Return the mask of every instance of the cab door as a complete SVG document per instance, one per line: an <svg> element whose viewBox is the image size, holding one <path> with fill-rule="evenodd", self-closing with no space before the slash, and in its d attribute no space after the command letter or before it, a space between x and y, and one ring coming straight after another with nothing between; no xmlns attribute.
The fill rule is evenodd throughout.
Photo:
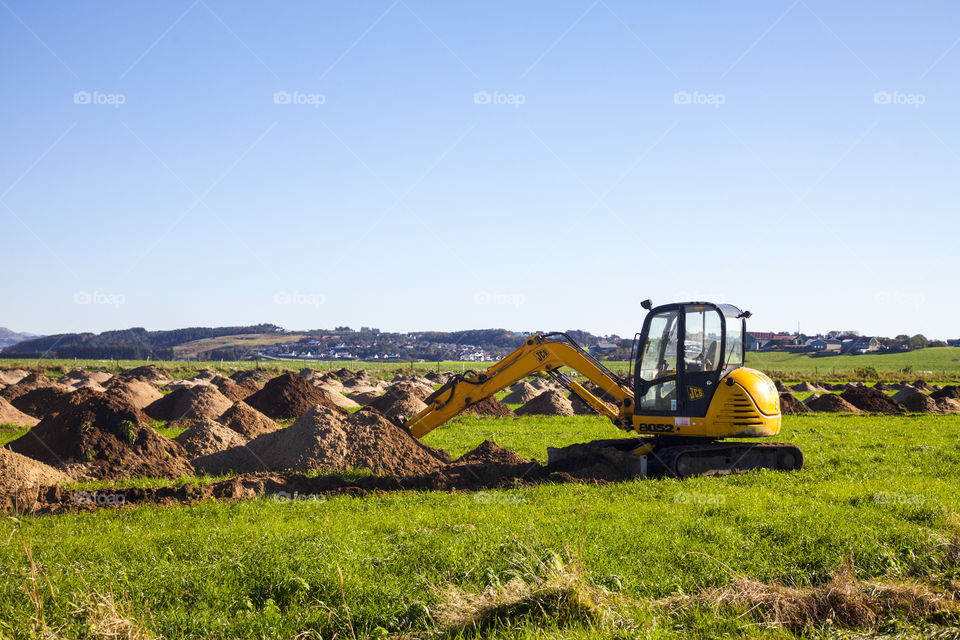
<svg viewBox="0 0 960 640"><path fill-rule="evenodd" d="M679 409L678 380L678 361L680 345L680 326L681 316L679 308L651 312L646 321L638 356L635 402L639 413L669 414L676 413Z"/></svg>
<svg viewBox="0 0 960 640"><path fill-rule="evenodd" d="M711 305L686 305L683 310L682 323L682 346L683 354L680 371L682 416L705 416L711 399L719 382L723 361L724 331L724 320L720 311Z"/></svg>

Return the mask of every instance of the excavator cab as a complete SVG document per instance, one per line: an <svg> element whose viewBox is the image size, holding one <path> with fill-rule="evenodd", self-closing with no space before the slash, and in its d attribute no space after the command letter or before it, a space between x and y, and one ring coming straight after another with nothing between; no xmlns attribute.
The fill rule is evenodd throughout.
<svg viewBox="0 0 960 640"><path fill-rule="evenodd" d="M706 415L712 397L722 377L744 363L745 313L731 305L694 302L670 304L651 309L642 328L633 383L636 403L635 412L650 415L677 415L702 417Z"/></svg>

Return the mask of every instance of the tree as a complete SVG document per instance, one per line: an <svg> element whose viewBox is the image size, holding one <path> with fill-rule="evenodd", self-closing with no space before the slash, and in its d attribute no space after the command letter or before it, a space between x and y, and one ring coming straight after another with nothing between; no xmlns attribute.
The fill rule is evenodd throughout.
<svg viewBox="0 0 960 640"><path fill-rule="evenodd" d="M911 349L922 349L927 347L929 342L926 337L921 334L917 334L909 338L909 344Z"/></svg>

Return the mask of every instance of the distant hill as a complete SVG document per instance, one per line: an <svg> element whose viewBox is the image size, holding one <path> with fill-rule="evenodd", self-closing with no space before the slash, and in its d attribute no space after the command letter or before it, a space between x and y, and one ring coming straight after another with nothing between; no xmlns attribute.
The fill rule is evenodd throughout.
<svg viewBox="0 0 960 640"><path fill-rule="evenodd" d="M1 348L13 345L28 339L37 337L36 334L25 333L19 333L4 327L0 327L0 348Z"/></svg>
<svg viewBox="0 0 960 640"><path fill-rule="evenodd" d="M175 358L174 348L182 344L197 340L244 334L274 334L282 330L271 323L251 326L208 328L198 327L164 331L148 331L142 327L96 334L90 333L74 333L53 335L19 341L0 350L0 358L73 358L96 359L142 359L171 360Z"/></svg>

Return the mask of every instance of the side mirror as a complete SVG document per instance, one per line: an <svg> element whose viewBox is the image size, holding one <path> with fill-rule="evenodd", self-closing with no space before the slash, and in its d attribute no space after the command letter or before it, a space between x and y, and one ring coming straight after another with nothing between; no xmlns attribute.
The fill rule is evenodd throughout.
<svg viewBox="0 0 960 640"><path fill-rule="evenodd" d="M646 299L641 302L641 307L646 310L648 311L652 309L653 305L652 301L650 299Z"/></svg>
<svg viewBox="0 0 960 640"><path fill-rule="evenodd" d="M744 318L750 318L753 314L749 311L742 311L739 317Z"/></svg>

